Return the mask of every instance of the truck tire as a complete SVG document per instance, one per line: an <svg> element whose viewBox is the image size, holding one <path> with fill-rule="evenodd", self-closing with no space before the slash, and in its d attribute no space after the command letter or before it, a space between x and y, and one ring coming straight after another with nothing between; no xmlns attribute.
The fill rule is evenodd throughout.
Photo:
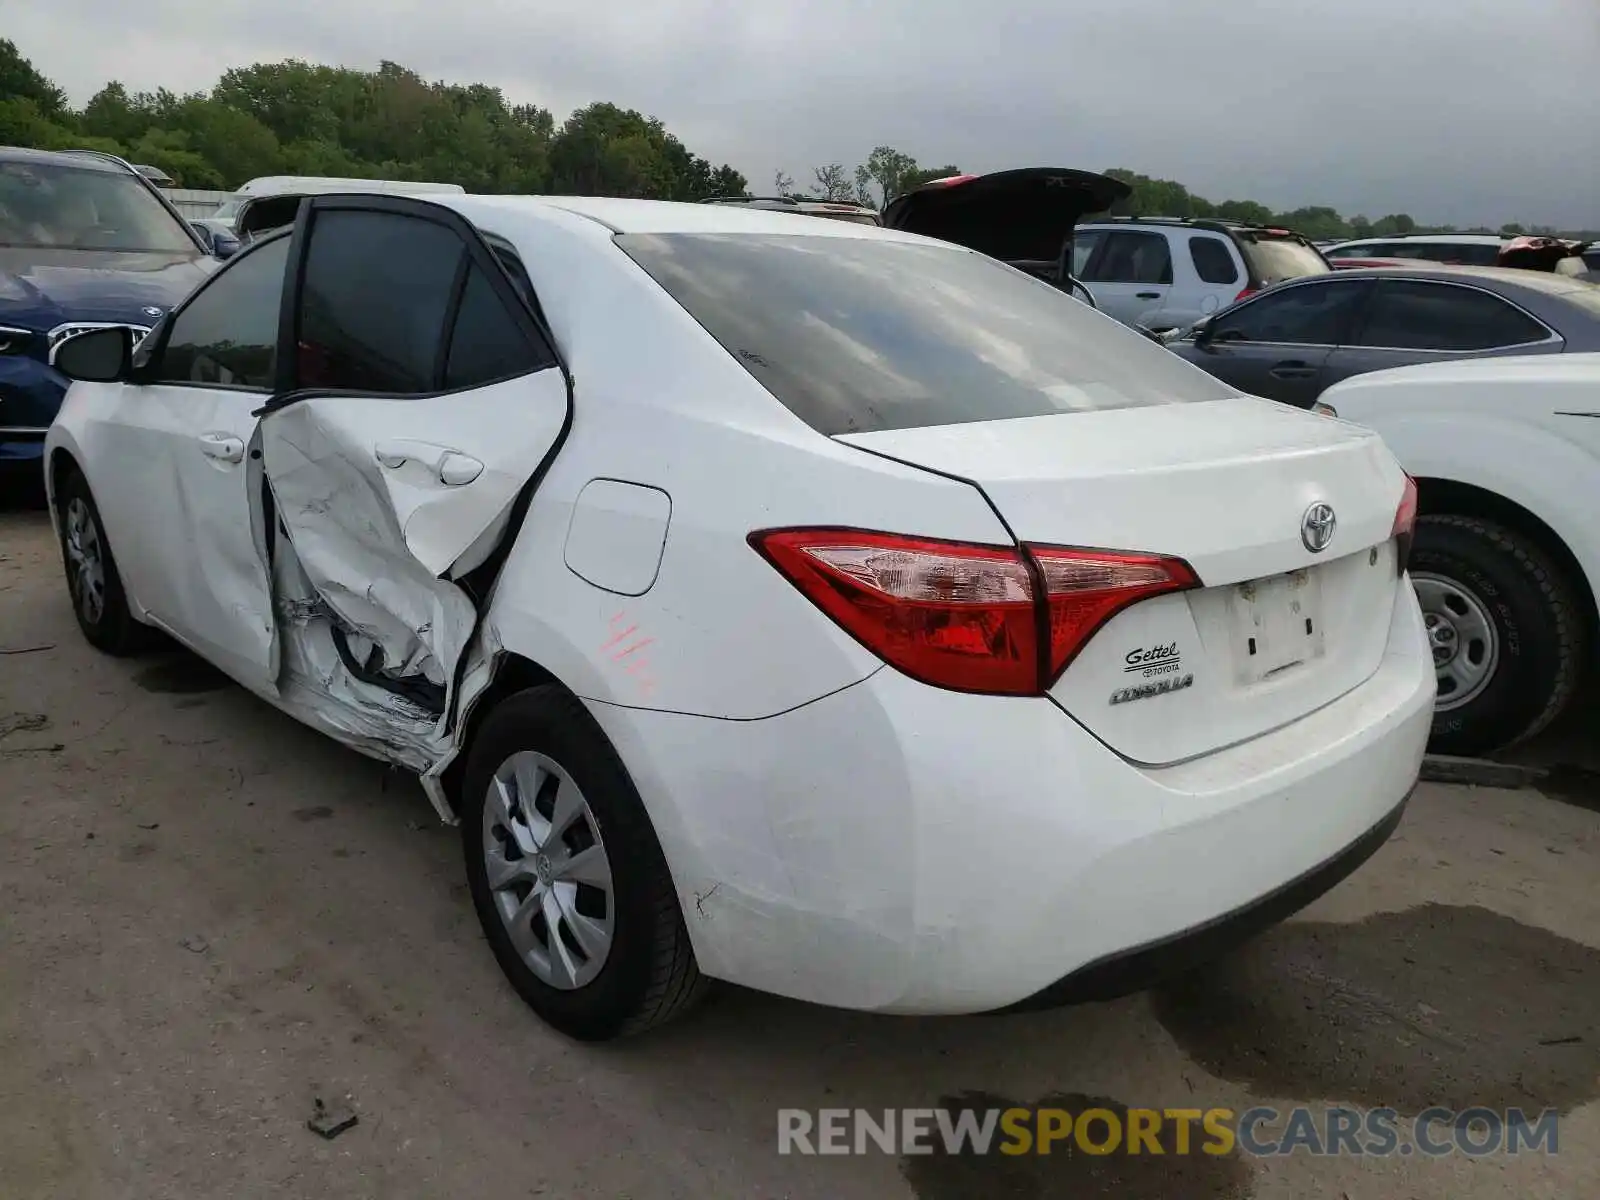
<svg viewBox="0 0 1600 1200"><path fill-rule="evenodd" d="M1540 732L1561 714L1578 687L1588 634L1583 610L1573 587L1549 555L1524 534L1491 521L1456 515L1429 515L1418 520L1409 570L1422 608L1439 677L1439 691L1428 749L1435 753L1472 756L1506 748Z"/></svg>

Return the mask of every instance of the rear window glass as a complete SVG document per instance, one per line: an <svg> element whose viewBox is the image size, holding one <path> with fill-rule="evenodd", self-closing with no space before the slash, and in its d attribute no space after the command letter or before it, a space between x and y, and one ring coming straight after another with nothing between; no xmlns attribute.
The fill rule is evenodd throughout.
<svg viewBox="0 0 1600 1200"><path fill-rule="evenodd" d="M1462 264L1484 266L1494 266L1498 260L1499 246L1491 244L1424 243L1416 245L1414 257L1426 260L1451 264Z"/></svg>
<svg viewBox="0 0 1600 1200"><path fill-rule="evenodd" d="M1221 238L1205 237L1192 237L1189 242L1191 260L1198 276L1203 282L1222 285L1238 282L1238 272L1226 243Z"/></svg>
<svg viewBox="0 0 1600 1200"><path fill-rule="evenodd" d="M1236 392L1166 349L1048 285L972 251L879 238L740 234L623 234L615 241L765 387L810 427L830 435L1227 398Z"/></svg>
<svg viewBox="0 0 1600 1200"><path fill-rule="evenodd" d="M1239 245L1257 281L1266 284L1327 272L1330 268L1317 250L1305 242L1290 238L1240 236Z"/></svg>

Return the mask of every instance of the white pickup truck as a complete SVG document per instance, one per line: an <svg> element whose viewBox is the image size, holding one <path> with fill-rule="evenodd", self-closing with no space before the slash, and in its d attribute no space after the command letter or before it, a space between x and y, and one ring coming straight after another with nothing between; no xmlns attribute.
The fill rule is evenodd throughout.
<svg viewBox="0 0 1600 1200"><path fill-rule="evenodd" d="M1329 388L1319 399L1341 418L1377 430L1419 486L1420 508L1410 569L1430 633L1438 676L1438 695L1430 749L1444 754L1481 754L1529 738L1561 714L1586 672L1597 627L1596 593L1600 590L1600 354L1491 358L1433 363L1359 375Z"/></svg>

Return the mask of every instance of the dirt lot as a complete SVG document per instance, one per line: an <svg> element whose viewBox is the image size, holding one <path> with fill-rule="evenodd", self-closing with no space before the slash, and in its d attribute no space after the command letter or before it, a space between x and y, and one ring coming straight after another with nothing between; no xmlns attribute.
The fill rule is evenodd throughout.
<svg viewBox="0 0 1600 1200"><path fill-rule="evenodd" d="M437 825L417 786L302 729L183 654L113 662L85 646L68 611L45 515L0 510L0 1155L4 1200L172 1197L805 1197L943 1200L1112 1196L1135 1200L1349 1197L1574 1197L1600 1194L1600 806L1583 773L1563 772L1541 793L1422 785L1398 834L1372 863L1298 919L1181 986L1111 1004L1028 1016L919 1021L837 1013L726 988L693 1017L647 1038L600 1049L572 1044L542 1028L503 982L473 923L454 832ZM1414 1112L1432 1104L1562 1108L1558 1153L1480 1159L1167 1157L807 1158L776 1153L776 1108L927 1106L975 1094L983 1107L1097 1096L1112 1108L1345 1102ZM353 1106L361 1123L329 1142L305 1128L316 1099Z"/></svg>

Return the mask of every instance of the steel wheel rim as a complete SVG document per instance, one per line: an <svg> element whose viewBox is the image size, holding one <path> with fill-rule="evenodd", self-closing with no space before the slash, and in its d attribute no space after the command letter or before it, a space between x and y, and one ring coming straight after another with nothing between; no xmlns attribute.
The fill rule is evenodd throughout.
<svg viewBox="0 0 1600 1200"><path fill-rule="evenodd" d="M1497 672L1501 651L1499 634L1486 605L1477 594L1454 579L1428 573L1412 573L1412 580L1422 612L1438 680L1437 712L1453 711L1477 699Z"/></svg>
<svg viewBox="0 0 1600 1200"><path fill-rule="evenodd" d="M105 574L103 549L96 524L84 500L75 496L69 502L65 516L65 550L68 562L69 579L79 613L88 624L98 624L105 612Z"/></svg>
<svg viewBox="0 0 1600 1200"><path fill-rule="evenodd" d="M481 843L487 883L496 912L518 956L540 981L563 992L578 989L593 981L605 965L615 936L615 899L610 865L597 821L579 786L557 762L538 752L524 751L508 756L491 778L484 806Z"/></svg>

